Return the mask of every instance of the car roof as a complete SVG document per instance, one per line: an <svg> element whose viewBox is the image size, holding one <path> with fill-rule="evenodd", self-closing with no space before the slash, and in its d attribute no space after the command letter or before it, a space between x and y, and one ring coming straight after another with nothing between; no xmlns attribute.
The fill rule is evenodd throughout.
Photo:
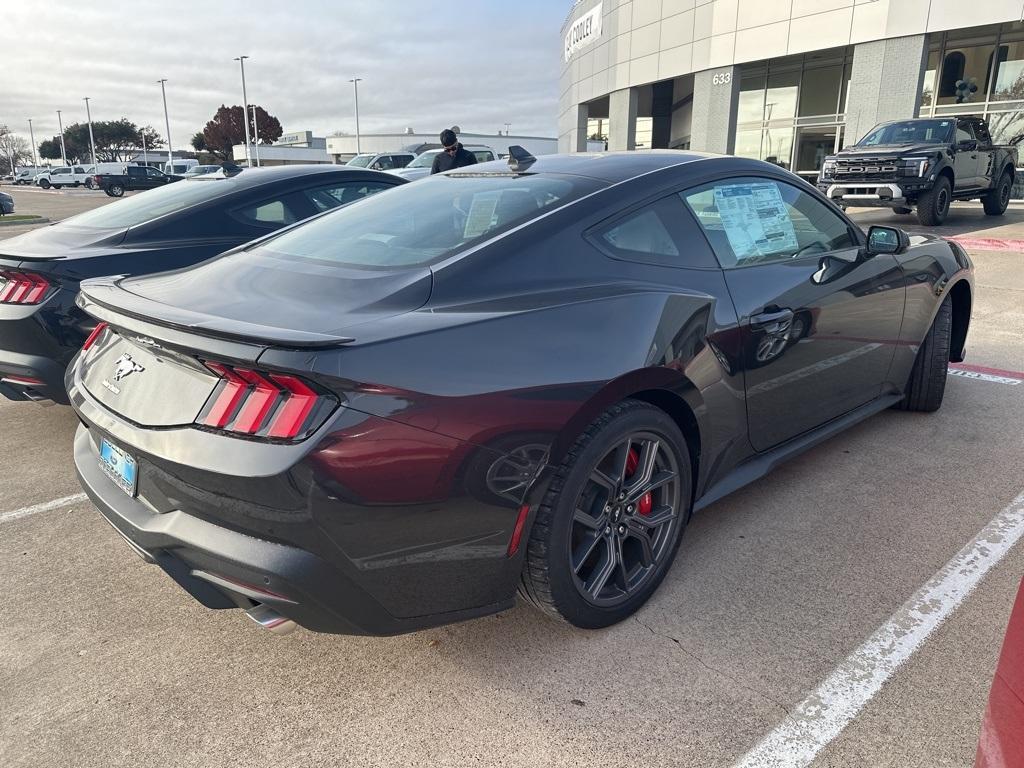
<svg viewBox="0 0 1024 768"><path fill-rule="evenodd" d="M715 154L676 150L641 150L637 151L580 153L541 155L525 169L526 174L546 173L584 176L615 183L647 173L700 160L723 157ZM463 174L479 175L484 174L509 174L508 160L496 160L461 168L447 173L454 175Z"/></svg>
<svg viewBox="0 0 1024 768"><path fill-rule="evenodd" d="M362 168L347 167L343 165L327 164L304 164L266 167L248 168L242 172L228 179L238 188L260 185L276 181L286 180L308 176L323 175L332 173L359 174L386 177L387 174Z"/></svg>

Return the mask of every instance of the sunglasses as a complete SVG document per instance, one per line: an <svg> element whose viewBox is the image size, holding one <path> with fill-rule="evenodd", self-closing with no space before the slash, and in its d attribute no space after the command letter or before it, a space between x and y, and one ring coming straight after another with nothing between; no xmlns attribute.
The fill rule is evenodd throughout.
<svg viewBox="0 0 1024 768"><path fill-rule="evenodd" d="M456 153L458 149L458 144L447 147L445 147L444 150L446 152L452 154Z"/></svg>

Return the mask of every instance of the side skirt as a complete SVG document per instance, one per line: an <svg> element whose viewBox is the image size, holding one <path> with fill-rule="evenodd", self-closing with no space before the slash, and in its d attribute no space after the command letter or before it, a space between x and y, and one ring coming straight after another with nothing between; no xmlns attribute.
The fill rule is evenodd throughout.
<svg viewBox="0 0 1024 768"><path fill-rule="evenodd" d="M896 404L903 398L903 394L890 394L882 396L819 427L763 453L757 454L741 464L712 486L694 503L693 512L700 511L740 488L768 474L784 462L829 439L852 426Z"/></svg>

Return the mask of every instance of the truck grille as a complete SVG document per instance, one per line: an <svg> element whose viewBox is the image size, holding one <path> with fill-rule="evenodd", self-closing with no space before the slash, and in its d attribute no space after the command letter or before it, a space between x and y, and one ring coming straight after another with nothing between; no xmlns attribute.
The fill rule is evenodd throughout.
<svg viewBox="0 0 1024 768"><path fill-rule="evenodd" d="M896 176L901 175L902 167L898 162L890 158L868 158L844 159L837 160L834 171L834 177L838 180L877 180L881 181L891 180Z"/></svg>

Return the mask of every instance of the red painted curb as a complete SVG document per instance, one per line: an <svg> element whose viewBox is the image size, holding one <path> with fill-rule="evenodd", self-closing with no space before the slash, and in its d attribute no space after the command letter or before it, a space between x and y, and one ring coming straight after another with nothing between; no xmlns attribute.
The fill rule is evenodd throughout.
<svg viewBox="0 0 1024 768"><path fill-rule="evenodd" d="M962 236L951 236L946 239L955 241L965 248L980 250L988 250L1007 251L1024 252L1024 240L991 238L977 238Z"/></svg>

